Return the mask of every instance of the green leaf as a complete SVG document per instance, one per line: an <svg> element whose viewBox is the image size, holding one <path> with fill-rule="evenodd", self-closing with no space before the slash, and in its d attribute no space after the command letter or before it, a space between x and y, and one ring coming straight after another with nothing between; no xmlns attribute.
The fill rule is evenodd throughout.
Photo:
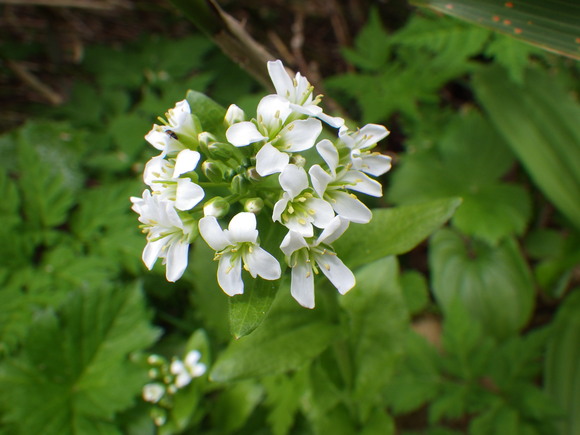
<svg viewBox="0 0 580 435"><path fill-rule="evenodd" d="M267 418L274 435L286 435L290 430L294 421L295 415L300 406L300 402L306 391L307 387L309 369L304 369L292 374L283 374L276 376L264 378L262 381L267 393L266 404L271 408Z"/></svg>
<svg viewBox="0 0 580 435"><path fill-rule="evenodd" d="M316 311L308 311L301 307L288 297L289 292L288 288L282 288L284 293L280 299L287 299L284 303L280 303L270 311L260 328L249 335L232 342L224 352L218 358L210 374L210 379L220 382L283 373L289 370L296 370L319 354L335 340L338 334L337 326L320 320Z"/></svg>
<svg viewBox="0 0 580 435"><path fill-rule="evenodd" d="M130 406L146 380L145 374L127 359L131 353L149 346L157 336L156 331L149 326L141 293L137 286L127 288L113 289L90 289L74 292L57 313L48 312L38 317L32 325L19 355L5 361L0 368L0 403L5 412L5 419L19 428L19 433L30 434L40 433L50 435L117 433L110 424L116 413Z"/></svg>
<svg viewBox="0 0 580 435"><path fill-rule="evenodd" d="M558 434L563 435L580 435L580 416L577 411L580 407L580 346L577 345L580 341L580 291L577 287L566 299L558 311L554 325L555 331L548 345L545 363L545 389L557 405L565 411L566 415L558 424Z"/></svg>
<svg viewBox="0 0 580 435"><path fill-rule="evenodd" d="M486 68L476 75L473 81L477 95L492 122L503 135L538 186L554 204L576 227L580 228L580 174L578 170L580 163L580 125L577 121L580 117L580 105L572 99L556 80L539 70L530 70L526 75L525 86L515 86L505 80L505 72L498 68Z"/></svg>
<svg viewBox="0 0 580 435"><path fill-rule="evenodd" d="M244 425L262 398L264 393L263 387L255 381L251 380L242 381L230 386L224 391L220 395L212 408L211 418L213 422L212 427L216 429L220 434L229 434L234 433Z"/></svg>
<svg viewBox="0 0 580 435"><path fill-rule="evenodd" d="M342 52L346 60L365 70L377 71L386 65L390 52L390 43L389 36L383 26L377 8L371 8L367 22L355 39L355 49L343 48Z"/></svg>
<svg viewBox="0 0 580 435"><path fill-rule="evenodd" d="M429 303L429 293L427 280L424 275L417 271L413 270L403 271L400 278L400 282L402 289L402 293L408 310L411 315L415 315L423 311Z"/></svg>
<svg viewBox="0 0 580 435"><path fill-rule="evenodd" d="M198 117L201 123L203 130L219 136L224 129L224 119L226 110L214 101L205 95L199 92L193 90L189 90L186 97L191 109L192 113Z"/></svg>
<svg viewBox="0 0 580 435"><path fill-rule="evenodd" d="M408 315L398 281L398 264L395 257L388 257L367 265L358 269L356 276L357 284L355 288L339 299L339 303L348 314L350 319L350 328L348 336L353 338L350 343L355 373L352 397L359 407L362 419L366 420L375 406L380 405L380 393L392 375L396 362L402 351L401 344L405 332L408 326Z"/></svg>
<svg viewBox="0 0 580 435"><path fill-rule="evenodd" d="M349 267L354 268L388 256L402 254L412 249L448 220L462 201L456 198L446 198L417 204L386 209L374 209L371 223L364 225L351 225L347 231L334 245L339 256Z"/></svg>
<svg viewBox="0 0 580 435"><path fill-rule="evenodd" d="M433 236L430 244L429 261L433 277L433 291L442 308L446 311L458 301L466 307L471 315L480 322L490 333L499 338L504 338L518 331L528 321L534 302L534 289L529 270L514 240L508 238L495 247L474 240L466 241L458 234L450 230L441 230Z"/></svg>
<svg viewBox="0 0 580 435"><path fill-rule="evenodd" d="M254 279L245 279L246 287L243 294L234 297L230 299L230 321L231 333L236 339L249 334L260 325L268 312L274 300L282 279L270 281L258 277ZM274 254L283 266L284 263L282 259L283 253L278 249L283 238L283 227L270 223L269 227L262 229L260 223L258 224L261 235L263 234L262 246L266 251Z"/></svg>
<svg viewBox="0 0 580 435"><path fill-rule="evenodd" d="M508 72L510 77L514 83L523 84L524 80L524 74L530 63L530 57L532 54L537 55L541 53L541 50L527 44L522 43L516 39L497 33L492 40L485 50L485 55L493 58L495 62L504 67Z"/></svg>
<svg viewBox="0 0 580 435"><path fill-rule="evenodd" d="M531 44L576 59L580 59L580 46L578 39L580 8L575 0L516 0L507 2L492 0L413 0L416 5L428 7L438 12L454 16L463 20L507 34Z"/></svg>

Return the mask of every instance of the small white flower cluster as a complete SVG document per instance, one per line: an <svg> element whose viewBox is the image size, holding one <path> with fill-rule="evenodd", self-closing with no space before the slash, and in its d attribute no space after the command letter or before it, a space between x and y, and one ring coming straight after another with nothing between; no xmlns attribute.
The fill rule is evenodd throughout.
<svg viewBox="0 0 580 435"><path fill-rule="evenodd" d="M166 420L166 414L165 410L170 408L172 403L172 396L180 390L190 384L193 379L204 375L207 369L206 365L200 362L201 356L200 352L196 350L188 351L183 361L177 358L173 358L170 364L163 356L152 354L146 359L150 367L148 374L151 382L146 384L142 390L142 396L144 401L157 405L152 410L152 417L156 425L160 426L164 424Z"/></svg>
<svg viewBox="0 0 580 435"><path fill-rule="evenodd" d="M181 277L187 266L188 247L199 234L216 253L219 286L230 296L243 293L242 266L254 278L273 280L280 278L282 271L279 261L260 246L257 226L282 225L288 231L280 246L286 265L292 269L291 294L300 304L309 308L314 307L314 277L320 270L343 295L355 285L354 275L334 253L331 244L345 232L350 223L368 223L372 217L371 212L353 192L382 197L382 185L372 178L385 174L391 167L391 158L371 150L390 133L384 126L373 124L354 130L345 127L343 119L325 114L320 106L321 96L313 97L313 86L299 73L292 79L280 61L268 62L268 69L277 93L263 97L258 105L256 117L248 121L240 108L232 104L226 112L223 131L205 131L185 99L167 113L164 125L155 125L146 136L147 141L162 152L145 166L144 180L150 189L145 191L142 198L132 198L134 210L138 213L148 242L143 253L143 261L150 270L158 257L163 259L168 281L175 281ZM323 129L322 122L338 130L337 140L319 139ZM228 229L222 229L219 220L229 218Z"/></svg>

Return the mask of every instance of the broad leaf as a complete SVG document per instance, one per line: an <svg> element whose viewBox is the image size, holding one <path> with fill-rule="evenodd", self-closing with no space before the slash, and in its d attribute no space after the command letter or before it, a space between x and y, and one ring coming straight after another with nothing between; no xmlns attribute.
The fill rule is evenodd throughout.
<svg viewBox="0 0 580 435"><path fill-rule="evenodd" d="M462 201L456 198L448 198L411 205L385 209L377 209L373 211L373 220L367 225L351 225L345 234L334 243L338 256L352 269L388 256L402 254L412 249L448 220Z"/></svg>
<svg viewBox="0 0 580 435"><path fill-rule="evenodd" d="M433 277L433 292L445 312L458 301L466 307L470 314L484 326L488 332L499 338L504 338L518 331L528 320L533 307L534 290L530 272L514 240L507 239L495 247L473 240L466 240L460 235L450 230L441 230L433 236L430 245L429 261Z"/></svg>
<svg viewBox="0 0 580 435"><path fill-rule="evenodd" d="M220 135L224 128L224 119L226 110L214 101L205 95L199 92L193 90L189 90L186 97L191 109L191 113L197 116L201 123L203 130L211 133L215 135Z"/></svg>

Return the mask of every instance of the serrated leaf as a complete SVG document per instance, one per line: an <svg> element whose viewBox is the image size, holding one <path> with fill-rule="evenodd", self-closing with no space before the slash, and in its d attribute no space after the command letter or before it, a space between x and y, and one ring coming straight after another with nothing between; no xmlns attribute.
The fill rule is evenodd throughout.
<svg viewBox="0 0 580 435"><path fill-rule="evenodd" d="M73 293L58 312L47 312L36 319L30 330L20 354L4 362L0 369L0 400L5 412L5 419L14 424L24 434L41 433L46 435L89 434L111 433L111 421L116 413L128 407L139 392L146 378L128 359L130 353L144 348L151 344L157 335L156 331L149 326L141 294L137 286L120 289L87 289Z"/></svg>
<svg viewBox="0 0 580 435"><path fill-rule="evenodd" d="M236 383L220 394L212 409L211 417L213 422L212 426L221 434L229 434L234 433L243 426L263 397L264 391L263 387L255 381L251 380L247 380Z"/></svg>
<svg viewBox="0 0 580 435"><path fill-rule="evenodd" d="M215 363L210 375L210 379L220 382L277 374L298 368L318 355L334 341L338 334L337 326L319 319L316 311L308 311L301 307L289 298L282 297L283 303L272 309L260 328L249 335L232 342ZM288 288L284 288L285 295L289 292Z"/></svg>
<svg viewBox="0 0 580 435"><path fill-rule="evenodd" d="M515 39L498 33L493 38L489 45L486 47L485 54L493 58L495 62L505 67L514 83L523 84L525 71L530 63L530 56L533 54L538 54L542 52L533 46L525 44Z"/></svg>
<svg viewBox="0 0 580 435"><path fill-rule="evenodd" d="M435 296L444 311L448 311L452 305L460 301L474 318L478 320L490 333L499 338L504 338L518 331L528 321L534 302L534 291L530 273L514 240L507 239L496 247L475 241L466 241L457 233L444 229L434 235L430 243L429 261L433 279L432 285Z"/></svg>
<svg viewBox="0 0 580 435"><path fill-rule="evenodd" d="M334 243L337 254L351 269L391 255L398 255L409 251L422 241L443 224L450 218L462 200L455 198L431 201L417 204L386 209L377 209L373 211L373 218L369 224L363 225L351 225L345 234Z"/></svg>
<svg viewBox="0 0 580 435"><path fill-rule="evenodd" d="M294 374L284 374L277 376L264 378L262 382L267 392L266 403L271 408L267 418L274 435L286 435L290 430L294 421L295 415L299 408L301 399L305 394L308 383L308 369L300 370Z"/></svg>
<svg viewBox="0 0 580 435"><path fill-rule="evenodd" d="M355 39L355 49L344 48L342 51L346 60L363 69L373 71L377 71L383 67L386 63L390 54L390 43L389 36L383 26L377 9L373 7L370 11L367 22Z"/></svg>

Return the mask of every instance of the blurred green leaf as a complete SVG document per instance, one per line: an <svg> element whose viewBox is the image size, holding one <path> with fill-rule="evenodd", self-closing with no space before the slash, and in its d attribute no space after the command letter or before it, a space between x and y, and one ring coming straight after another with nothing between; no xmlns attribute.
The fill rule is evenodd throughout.
<svg viewBox="0 0 580 435"><path fill-rule="evenodd" d="M234 433L244 425L258 404L262 399L264 393L264 389L260 384L253 380L245 380L231 385L227 390L223 391L217 399L212 409L212 427L216 429L220 434L230 434Z"/></svg>
<svg viewBox="0 0 580 435"><path fill-rule="evenodd" d="M454 16L463 20L504 33L539 47L580 60L580 45L578 37L580 17L580 7L575 0L516 0L507 2L494 0L413 0L414 4L430 8L438 12Z"/></svg>
<svg viewBox="0 0 580 435"><path fill-rule="evenodd" d="M433 277L432 285L435 296L446 313L454 303L459 301L465 306L473 318L478 320L490 334L498 338L504 338L517 332L528 320L534 304L534 288L529 270L514 240L508 238L495 247L473 240L466 240L452 230L444 229L435 234L430 242L429 262Z"/></svg>
<svg viewBox="0 0 580 435"><path fill-rule="evenodd" d="M505 71L496 67L483 69L474 78L475 89L478 97L492 122L503 135L538 186L554 204L576 227L580 228L580 171L580 123L580 106L558 82L540 70L529 70L526 75L525 86L516 86L505 80Z"/></svg>
<svg viewBox="0 0 580 435"><path fill-rule="evenodd" d="M545 363L545 389L558 406L567 414L558 424L558 434L563 435L580 435L580 415L578 411L580 405L580 289L575 289L566 299L558 311L554 325L555 331L548 345Z"/></svg>
<svg viewBox="0 0 580 435"><path fill-rule="evenodd" d="M262 380L267 393L266 404L270 407L270 411L268 415L268 421L273 431L274 435L284 435L288 434L292 427L296 413L299 409L301 400L306 393L309 369L304 369L290 374L283 374L271 377L267 377Z"/></svg>
<svg viewBox="0 0 580 435"><path fill-rule="evenodd" d="M196 115L200 120L203 130L211 133L220 137L220 133L224 131L224 119L226 110L214 101L205 95L194 90L189 90L186 97L191 109L192 114Z"/></svg>
<svg viewBox="0 0 580 435"><path fill-rule="evenodd" d="M417 314L424 310L429 303L429 297L428 282L424 275L417 271L413 270L403 271L400 277L400 282L402 289L402 293L408 310L411 315Z"/></svg>
<svg viewBox="0 0 580 435"><path fill-rule="evenodd" d="M21 352L0 366L0 402L5 411L5 419L18 428L18 433L29 434L40 433L48 435L87 434L109 434L118 433L111 424L116 413L130 406L146 379L145 373L140 372L137 367L128 360L130 353L149 346L158 334L148 323L141 292L137 286L127 288L109 289L105 288L80 290L72 294L57 313L49 311L36 319L29 332Z"/></svg>
<svg viewBox="0 0 580 435"><path fill-rule="evenodd" d="M342 237L334 243L337 252L342 260L352 269L388 256L401 254L411 250L450 218L462 200L455 198L443 199L387 209L374 209L372 222L365 225L352 225Z"/></svg>

